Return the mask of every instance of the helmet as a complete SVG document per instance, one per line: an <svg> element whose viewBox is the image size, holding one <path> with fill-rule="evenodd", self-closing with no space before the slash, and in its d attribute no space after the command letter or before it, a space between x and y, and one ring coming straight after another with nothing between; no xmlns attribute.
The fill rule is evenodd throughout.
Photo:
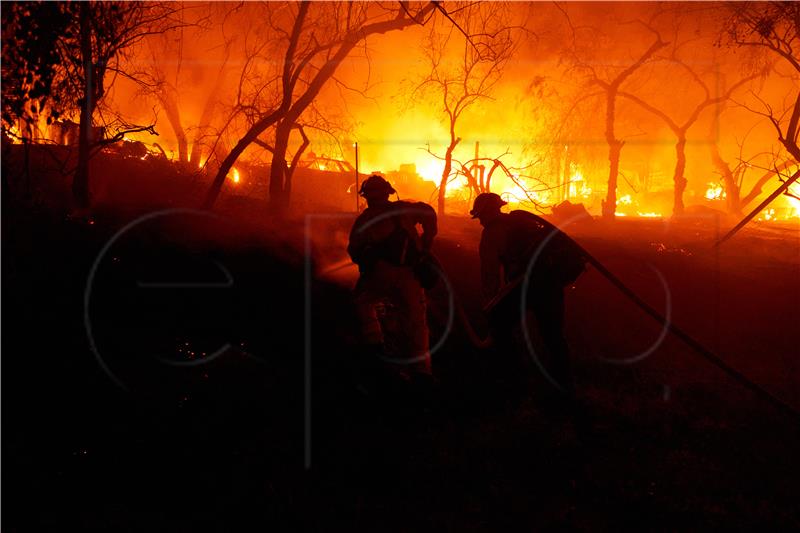
<svg viewBox="0 0 800 533"><path fill-rule="evenodd" d="M473 218L478 218L482 214L488 210L496 208L498 209L508 203L503 201L500 196L494 193L480 193L475 199L472 210L470 212Z"/></svg>
<svg viewBox="0 0 800 533"><path fill-rule="evenodd" d="M366 197L370 195L386 194L388 195L396 192L389 182L382 177L374 173L363 182L359 190L359 195Z"/></svg>

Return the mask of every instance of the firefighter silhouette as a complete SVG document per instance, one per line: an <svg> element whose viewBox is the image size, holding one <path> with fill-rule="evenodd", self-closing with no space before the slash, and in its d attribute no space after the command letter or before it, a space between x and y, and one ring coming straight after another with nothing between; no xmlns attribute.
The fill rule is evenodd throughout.
<svg viewBox="0 0 800 533"><path fill-rule="evenodd" d="M534 214L520 210L504 213L500 210L506 203L495 193L484 193L477 196L470 214L479 220L483 228L479 249L481 265L481 284L492 331L492 337L502 351L519 352L519 339L514 339L518 327L529 327L529 314L535 319L535 332L541 341L539 350L529 348L539 368L550 383L569 395L574 394L567 343L564 337L564 287L570 285L584 269L584 261L579 250L566 236Z"/></svg>
<svg viewBox="0 0 800 533"><path fill-rule="evenodd" d="M354 293L357 312L361 327L362 340L367 352L383 355L387 355L384 326L379 315L380 306L387 303L395 309L394 315L401 345L386 357L398 372L413 375L431 375L431 366L429 348L429 334L426 317L426 297L424 288L414 270L429 253L437 230L437 217L432 207L422 202L390 201L390 195L396 192L389 182L377 175L372 175L363 182L358 194L366 199L367 207L357 218L350 232L348 252L353 262L358 265L360 274ZM420 235L416 228L418 223L423 228Z"/></svg>

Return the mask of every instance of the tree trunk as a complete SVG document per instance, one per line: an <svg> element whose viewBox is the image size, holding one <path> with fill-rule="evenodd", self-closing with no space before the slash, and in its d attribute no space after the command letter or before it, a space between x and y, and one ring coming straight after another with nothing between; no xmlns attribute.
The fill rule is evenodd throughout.
<svg viewBox="0 0 800 533"><path fill-rule="evenodd" d="M291 201L292 185L292 180L294 172L295 171L304 152L310 144L310 142L302 126L298 126L299 131L302 139L302 143L298 148L293 157L291 162L291 166L287 168L285 175L284 191L287 202Z"/></svg>
<svg viewBox="0 0 800 533"><path fill-rule="evenodd" d="M90 134L92 125L93 97L93 68L90 27L90 6L88 2L82 2L80 6L80 32L81 52L84 74L84 96L81 108L80 116L78 162L72 185L73 199L77 208L88 208L90 204L89 179Z"/></svg>
<svg viewBox="0 0 800 533"><path fill-rule="evenodd" d="M278 109L252 126L244 136L240 139L221 164L210 187L203 205L204 209L211 209L220 193L228 173L238 158L251 143L264 131L273 124L284 111L282 109Z"/></svg>
<svg viewBox="0 0 800 533"><path fill-rule="evenodd" d="M189 160L192 164L199 168L202 155L203 141L209 127L214 116L214 110L216 106L216 98L220 91L223 79L222 73L220 74L214 87L205 104L196 133L193 140Z"/></svg>
<svg viewBox="0 0 800 533"><path fill-rule="evenodd" d="M313 76L304 92L295 101L292 92L293 86L291 82L295 48L310 4L301 1L284 60L284 94L281 105L271 113L255 123L237 143L224 161L216 175L205 200L204 207L210 210L218 196L225 181L227 173L241 154L261 133L281 119L292 125L303 111L312 103L326 83L334 74L343 61L357 44L373 34L382 34L419 23L429 13L436 8L437 4L432 3L419 10L416 16L407 18L399 13L397 17L390 20L376 22L349 31L342 40L340 46L317 71ZM271 171L270 189L272 189L272 177L276 171L273 167ZM285 167L285 151L282 155Z"/></svg>
<svg viewBox="0 0 800 533"><path fill-rule="evenodd" d="M286 159L290 134L292 129L292 123L284 119L278 122L276 129L275 141L270 172L269 193L270 206L277 211L285 210L288 206L289 200L286 188L285 180L288 169Z"/></svg>
<svg viewBox="0 0 800 533"><path fill-rule="evenodd" d="M800 130L800 92L798 92L795 102L793 111L788 123L785 136L780 134L779 139L789 153L794 159L796 163L800 163L800 146L797 142L798 138L798 130Z"/></svg>
<svg viewBox="0 0 800 533"><path fill-rule="evenodd" d="M615 102L616 92L610 89L607 95L606 124L605 136L609 149L609 164L610 162L608 185L606 200L602 204L602 214L603 218L612 220L615 218L616 204L616 192L619 167L619 163L623 142L616 139L614 134L615 112Z"/></svg>
<svg viewBox="0 0 800 533"><path fill-rule="evenodd" d="M437 202L437 211L439 216L443 216L445 213L445 196L448 179L452 169L452 154L455 148L461 139L459 138L455 138L451 132L451 142L447 149L445 157L445 163L439 188Z"/></svg>
<svg viewBox="0 0 800 533"><path fill-rule="evenodd" d="M678 140L675 146L676 152L676 162L673 179L674 185L673 215L680 215L684 213L684 207L683 196L687 185L687 181L684 176L686 163L685 149L686 141L685 133L679 134Z"/></svg>
<svg viewBox="0 0 800 533"><path fill-rule="evenodd" d="M468 187L471 197L474 192L476 196L482 192L484 192L485 187L483 173L483 167L475 164L469 169L462 166L462 171L466 176Z"/></svg>
<svg viewBox="0 0 800 533"><path fill-rule="evenodd" d="M173 88L169 87L163 91L161 99L163 105L169 122L176 136L178 143L179 163L188 163L188 143L186 135L181 123L180 114L175 97Z"/></svg>
<svg viewBox="0 0 800 533"><path fill-rule="evenodd" d="M451 160L450 153L449 150L445 160L445 165L443 171L438 192L437 203L437 211L439 216L443 216L445 207L445 195L448 178L451 171Z"/></svg>
<svg viewBox="0 0 800 533"><path fill-rule="evenodd" d="M24 152L24 166L23 164L25 181L24 199L27 201L31 201L32 197L32 189L30 165L30 137L23 140Z"/></svg>
<svg viewBox="0 0 800 533"><path fill-rule="evenodd" d="M491 192L490 185L491 187L491 180L494 172L500 165L500 161L498 160L494 162L492 167L488 173L485 182L485 188L481 192L487 193Z"/></svg>
<svg viewBox="0 0 800 533"><path fill-rule="evenodd" d="M721 156L717 142L711 142L711 153L712 163L722 175L726 197L726 209L728 213L740 216L742 215L740 201L740 191L729 165Z"/></svg>

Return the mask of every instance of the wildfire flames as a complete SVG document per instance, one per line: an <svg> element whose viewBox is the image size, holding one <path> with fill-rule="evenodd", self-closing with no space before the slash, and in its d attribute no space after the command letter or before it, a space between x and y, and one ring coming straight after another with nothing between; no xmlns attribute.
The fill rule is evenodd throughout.
<svg viewBox="0 0 800 533"><path fill-rule="evenodd" d="M800 218L800 199L792 197L791 196L788 200L791 206L792 211L789 215L789 218ZM791 191L791 186L790 189Z"/></svg>
<svg viewBox="0 0 800 533"><path fill-rule="evenodd" d="M784 196L786 203L786 207L771 207L763 211L756 219L759 221L770 221L783 220L800 219L800 186L796 183L789 187L787 191L788 195Z"/></svg>
<svg viewBox="0 0 800 533"><path fill-rule="evenodd" d="M434 29L419 26L383 35L369 43L374 59L348 58L336 73L336 83L321 89L314 100L315 112L326 118L308 118L308 138L298 162L317 157L316 171L346 173L331 161L345 162L362 173L378 172L388 175L402 168L415 168L413 179L422 184L415 199L432 202L443 182L449 212L466 214L476 193L490 189L513 206L545 211L565 201L582 204L591 214L599 215L608 195L609 157L604 96L567 94L566 86L576 87L605 85L622 65L608 67L612 74L573 65L564 69L564 50L542 56L541 64L532 62L532 49L515 48L488 93L469 96L472 102L451 129L441 93L419 90L433 79L425 35ZM251 109L236 100L247 84L260 82L256 69L274 68L273 58L260 65L243 43L227 38L254 22L248 6L229 18L209 15L220 31L182 31L179 46L155 33L122 60L128 69L154 69L177 88L174 102L166 103L164 92L142 93L141 86L123 76L116 80L103 105L138 124L154 122L153 129L127 132L125 141L139 144L136 158L166 157L209 178L247 130ZM659 218L672 215L673 172L678 168L672 141L664 142L665 123L644 107L629 102L630 108L619 107L614 134L625 147L619 156L615 214L621 217ZM691 65L674 69L664 54L645 75L634 69L620 91L641 91L634 96L664 115L690 114L704 83L718 82ZM609 33L597 53L609 58L632 56L648 49L653 34L607 18L609 8L569 8L581 27ZM685 146L685 204L727 210L725 183L708 179L721 173L709 162L707 141ZM726 113L716 144L722 159L730 160L738 146L735 132L749 129L748 152L765 154L775 144L772 124L744 111L745 104ZM17 144L24 138L36 143L75 147L77 111L50 124L40 115L30 127L21 122L6 127L6 142ZM253 172L247 165L269 165L274 126L246 148L228 174L230 184L262 185L269 172ZM789 191L760 216L764 221L800 218L800 194ZM465 51L461 45L437 51L437 76L453 75ZM635 89L651 81L686 94L686 104L666 98L655 88ZM726 76L738 79L741 61L734 56L718 63ZM380 79L382 90L346 93L336 86L370 86L370 75ZM694 35L679 36L689 52L705 53ZM696 135L714 118L705 110L691 132ZM742 191L758 179L754 171L737 180ZM253 62L244 72L227 57L247 57ZM301 144L295 135L287 147L287 164ZM443 177L448 143L453 156L450 174ZM786 80L770 78L770 86L783 90ZM551 9L551 16L563 26L563 11ZM628 20L628 5L617 14ZM745 83L737 94L744 95L751 87ZM231 33L222 32L223 24L231 24ZM753 156L743 167L756 167ZM261 89L247 86L257 97ZM772 163L757 160L763 169ZM191 65L191 69L175 68L181 64ZM300 172L293 183L303 180Z"/></svg>
<svg viewBox="0 0 800 533"><path fill-rule="evenodd" d="M708 200L716 200L724 198L726 196L722 185L715 183L711 182L708 184L708 188L705 193L705 198Z"/></svg>
<svg viewBox="0 0 800 533"><path fill-rule="evenodd" d="M564 200L585 203L590 210L596 207L605 194L602 174L595 179L587 178L579 163L570 162L570 175L559 188L542 184L552 183L552 176L540 176L536 179L517 172L505 172L498 168L492 175L491 190L497 193L514 208L530 208L532 203L545 208L555 205ZM414 151L408 152L411 160L403 163L413 165L420 179L438 187L441 183L444 161L417 146ZM764 211L756 220L769 221L800 219L800 186L796 185L788 190L790 194L776 201L774 206ZM616 216L624 217L664 218L664 212L650 208L634 194L626 193L618 196ZM475 196L469 181L455 161L447 183L446 198L453 200L461 200L461 209L468 209L466 201ZM162 153L150 144L151 140L150 134L140 132L126 135L123 141L144 143L147 153L139 158L145 160L149 155L161 157ZM723 185L719 182L707 182L702 198L710 203L724 200L727 195ZM529 164L529 159L508 153L502 159L507 168L523 168ZM432 131L440 129L440 124L432 117L416 117L417 129ZM42 122L38 127L38 138L40 142L55 142L50 129ZM382 173L393 169L380 161L372 159L366 159L366 167ZM21 144L23 136L18 126L7 129L10 143ZM229 175L231 183L237 185L243 180L239 168L233 167ZM204 153L196 163L198 169L204 169L209 156ZM468 161L468 150L454 152L464 161ZM323 171L327 170L327 164L319 163L316 168ZM480 138L481 130L469 132L476 138ZM170 149L169 155L175 158L175 149ZM393 156L388 161L403 161ZM427 126L420 126L421 121L427 121Z"/></svg>

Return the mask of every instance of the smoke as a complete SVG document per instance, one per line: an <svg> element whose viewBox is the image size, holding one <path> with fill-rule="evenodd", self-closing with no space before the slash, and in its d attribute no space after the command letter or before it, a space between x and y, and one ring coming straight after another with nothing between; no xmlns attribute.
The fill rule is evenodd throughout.
<svg viewBox="0 0 800 533"><path fill-rule="evenodd" d="M456 134L461 140L453 155L459 161L473 159L477 142L480 157L500 157L508 167L529 168L534 178L556 187L577 168L597 198L585 198L587 205L596 206L605 189L608 172L604 97L592 75L602 81L611 79L645 51L657 30L669 45L663 54L636 71L622 86L681 124L705 94L679 59L707 84L711 98L742 77L742 51L715 45L722 21L717 5L696 3L688 16L671 4L636 4L612 5L591 3L560 6L545 4L511 4L507 16L515 27L516 50L494 89L462 113ZM311 152L355 164L354 142L359 142L359 167L363 172L396 170L403 164L414 164L421 178L438 183L443 165L440 159L449 140L448 122L440 99L434 94L414 90L431 68L424 52L430 27L415 26L403 31L372 37L339 66L335 79L325 87L313 106L315 127L309 130ZM273 63L249 61L269 30L263 19L265 6L193 3L189 15L201 22L175 33L147 38L130 56L122 69L141 74L140 80L158 80L174 89L181 126L203 161L223 156L242 134L253 117L241 114L232 117L237 99L269 108L270 95L253 96L256 86L279 66L280 48L269 49ZM686 175L690 200L701 200L710 181L719 180L709 156L709 143L718 142L724 158L734 163L743 155L766 153L752 165L769 167L771 154L778 150L774 128L750 109L764 109L759 99L779 108L795 81L784 74L744 86L731 103L705 110L688 134ZM670 190L675 160L675 136L664 120L631 101L617 99L615 135L625 143L621 161L620 193L637 196ZM156 142L177 159L178 141L157 90L118 76L106 102L133 123L155 122L158 138L144 133L131 136L148 144ZM442 61L458 62L464 37L440 19L434 29L450 33L453 45L444 52ZM254 145L241 158L269 162L270 153ZM514 186L507 178L497 178L500 189ZM273 24L287 23L276 15ZM753 170L745 178L756 179ZM284 13L272 6L272 13Z"/></svg>

